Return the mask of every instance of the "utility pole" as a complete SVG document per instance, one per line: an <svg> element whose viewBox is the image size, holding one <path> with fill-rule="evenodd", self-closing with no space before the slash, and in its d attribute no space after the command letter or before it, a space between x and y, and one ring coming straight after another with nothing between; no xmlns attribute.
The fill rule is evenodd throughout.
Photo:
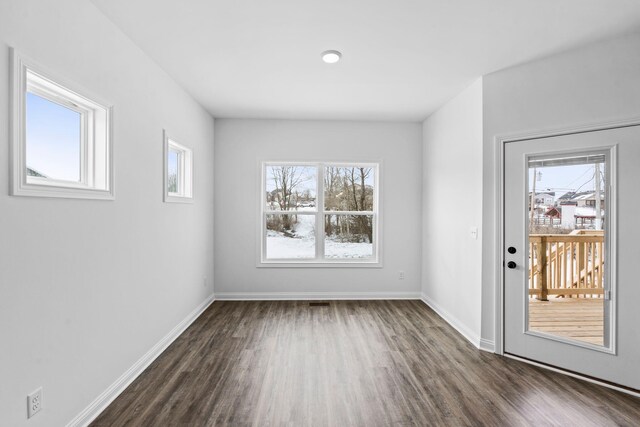
<svg viewBox="0 0 640 427"><path fill-rule="evenodd" d="M602 228L601 201L601 197L600 174L600 164L595 162L595 218L596 216L595 229L600 231Z"/></svg>
<svg viewBox="0 0 640 427"><path fill-rule="evenodd" d="M533 169L533 178L532 189L530 205L530 214L529 233L531 234L533 230L534 217L535 207L535 200L536 186L537 174L535 166Z"/></svg>

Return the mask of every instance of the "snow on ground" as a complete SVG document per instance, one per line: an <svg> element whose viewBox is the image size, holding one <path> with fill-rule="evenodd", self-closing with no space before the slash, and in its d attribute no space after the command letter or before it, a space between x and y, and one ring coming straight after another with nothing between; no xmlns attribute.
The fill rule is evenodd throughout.
<svg viewBox="0 0 640 427"><path fill-rule="evenodd" d="M290 238L285 236L280 233L273 231L268 231L266 244L267 248L267 259L294 259L315 258L315 238L310 238L303 239L299 238Z"/></svg>
<svg viewBox="0 0 640 427"><path fill-rule="evenodd" d="M298 221L295 225L294 233L296 237L289 237L279 232L271 230L267 230L267 239L266 243L267 249L267 258L272 259L294 259L315 258L315 215L297 215Z"/></svg>
<svg viewBox="0 0 640 427"><path fill-rule="evenodd" d="M282 233L271 230L267 230L267 258L272 259L302 259L315 257L315 215L298 215L298 222L295 226L294 233L295 237L288 237ZM357 259L368 258L372 256L372 244L368 243L358 243L342 242L330 239L325 239L325 254L326 258L339 259Z"/></svg>
<svg viewBox="0 0 640 427"><path fill-rule="evenodd" d="M329 239L325 239L325 254L326 258L349 259L359 259L372 257L372 244L368 243L358 243L342 242Z"/></svg>

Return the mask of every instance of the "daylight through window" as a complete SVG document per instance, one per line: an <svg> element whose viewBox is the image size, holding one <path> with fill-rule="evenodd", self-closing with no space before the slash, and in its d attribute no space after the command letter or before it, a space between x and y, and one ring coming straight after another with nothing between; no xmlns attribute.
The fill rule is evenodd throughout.
<svg viewBox="0 0 640 427"><path fill-rule="evenodd" d="M46 71L12 51L14 68L12 118L13 124L12 195L84 198L113 198L110 130L110 108L58 82Z"/></svg>
<svg viewBox="0 0 640 427"><path fill-rule="evenodd" d="M378 208L379 169L377 164L293 163L264 163L262 173L263 191L262 216L262 249L261 260L262 264L281 263L350 263L377 264L379 260L378 239L379 216Z"/></svg>
<svg viewBox="0 0 640 427"><path fill-rule="evenodd" d="M165 172L164 187L164 198L165 202L190 202L193 196L192 189L192 151L188 148L178 143L169 137L165 131L165 147L164 168Z"/></svg>

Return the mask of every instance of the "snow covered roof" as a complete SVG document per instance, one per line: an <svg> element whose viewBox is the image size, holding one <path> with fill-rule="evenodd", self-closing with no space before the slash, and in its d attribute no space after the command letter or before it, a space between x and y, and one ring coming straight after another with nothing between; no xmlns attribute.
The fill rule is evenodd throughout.
<svg viewBox="0 0 640 427"><path fill-rule="evenodd" d="M574 200L577 196L581 196L583 195L592 193L593 192L586 191L584 192L577 192L579 193L573 192L568 192L559 197L559 201Z"/></svg>
<svg viewBox="0 0 640 427"><path fill-rule="evenodd" d="M591 207L576 207L574 212L574 216L577 217L587 217L595 218L596 214L596 212L595 208ZM604 210L601 210L601 215L604 216Z"/></svg>
<svg viewBox="0 0 640 427"><path fill-rule="evenodd" d="M573 198L572 200L578 201L579 200L587 200L594 199L595 201L595 192L589 192L585 194L581 194ZM602 198L600 199L604 199L604 194L601 193L600 197Z"/></svg>

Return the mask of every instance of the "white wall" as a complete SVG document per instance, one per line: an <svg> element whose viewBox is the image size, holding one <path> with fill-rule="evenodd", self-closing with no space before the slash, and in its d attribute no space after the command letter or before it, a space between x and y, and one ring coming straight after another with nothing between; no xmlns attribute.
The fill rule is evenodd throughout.
<svg viewBox="0 0 640 427"><path fill-rule="evenodd" d="M484 76L483 216L483 226L485 238L483 242L483 256L482 337L493 341L495 334L495 306L496 266L500 266L501 260L495 256L496 202L495 185L500 165L496 163L495 136L558 129L577 125L594 124L640 116L640 34L635 34L589 46Z"/></svg>
<svg viewBox="0 0 640 427"><path fill-rule="evenodd" d="M241 120L216 120L215 138L216 220L215 270L216 298L243 297L278 297L303 294L310 297L314 293L341 293L353 296L418 296L420 292L421 190L421 131L419 123L336 122L324 121ZM256 268L256 260L259 189L257 184L260 160L382 160L383 222L383 268ZM406 280L398 280L399 270L405 271Z"/></svg>
<svg viewBox="0 0 640 427"><path fill-rule="evenodd" d="M423 217L422 292L426 301L478 347L480 343L481 315L481 267L482 249L480 228L482 221L482 81L481 78L429 117L423 124ZM471 237L471 228L478 228L478 238Z"/></svg>
<svg viewBox="0 0 640 427"><path fill-rule="evenodd" d="M0 204L0 426L61 426L70 421L213 292L213 119L86 0L2 0L0 8ZM101 201L8 197L8 86L8 46L12 46L68 79L113 103L115 119L115 201ZM178 141L193 148L195 156L195 204L163 204L162 200L162 130L165 126ZM39 386L44 386L44 410L27 422L25 396ZM208 285L203 287L203 276L208 277Z"/></svg>

